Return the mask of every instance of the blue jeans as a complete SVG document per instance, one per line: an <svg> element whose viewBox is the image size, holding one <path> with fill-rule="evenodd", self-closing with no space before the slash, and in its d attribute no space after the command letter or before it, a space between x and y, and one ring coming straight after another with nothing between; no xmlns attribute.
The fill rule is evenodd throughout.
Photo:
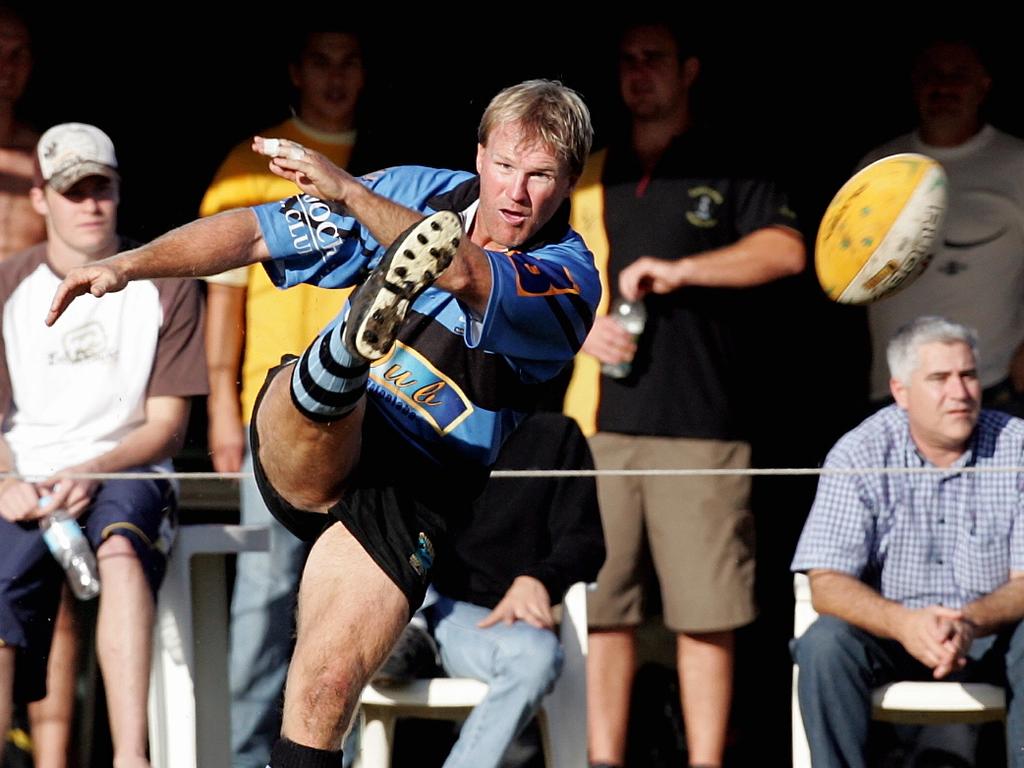
<svg viewBox="0 0 1024 768"><path fill-rule="evenodd" d="M898 641L880 639L833 616L820 616L802 636L793 642L793 656L799 667L798 696L814 768L840 766L855 768L865 766L871 710L870 696L872 688L897 680L931 680L931 671L907 653ZM976 640L972 646L968 667L948 679L960 681L990 682L1006 686L1008 705L1006 724L1008 768L1024 768L1024 621L998 634Z"/></svg>
<svg viewBox="0 0 1024 768"><path fill-rule="evenodd" d="M231 736L233 768L265 768L269 759L271 747L280 734L283 692L294 641L296 600L300 576L311 546L293 535L274 519L262 501L254 480L250 478L241 480L241 523L245 525L267 525L270 530L270 549L266 552L248 552L238 555L235 586L231 606L229 669L231 700ZM252 472L252 458L247 450L242 472Z"/></svg>
<svg viewBox="0 0 1024 768"><path fill-rule="evenodd" d="M561 670L563 654L557 634L518 621L511 625L500 624L484 629L477 628L476 624L490 613L490 609L440 596L425 612L429 625L439 646L443 665L448 675L478 679L489 684L488 694L468 717L452 750L444 764L445 768L496 768L509 745L536 713L543 697L553 686Z"/></svg>

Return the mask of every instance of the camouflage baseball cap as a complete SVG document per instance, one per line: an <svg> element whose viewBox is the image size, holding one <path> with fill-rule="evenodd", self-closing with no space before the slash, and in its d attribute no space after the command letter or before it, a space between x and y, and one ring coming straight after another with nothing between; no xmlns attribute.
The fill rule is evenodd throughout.
<svg viewBox="0 0 1024 768"><path fill-rule="evenodd" d="M116 157L112 141L104 132L94 126L80 123L64 123L52 127L43 134L38 143L37 152L39 168L42 180L59 193L63 193L83 178L96 175L114 179L118 178Z"/></svg>

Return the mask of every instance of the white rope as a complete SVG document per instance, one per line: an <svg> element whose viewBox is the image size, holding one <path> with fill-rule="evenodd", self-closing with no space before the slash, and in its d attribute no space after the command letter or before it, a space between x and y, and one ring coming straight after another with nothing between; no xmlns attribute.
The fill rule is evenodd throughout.
<svg viewBox="0 0 1024 768"><path fill-rule="evenodd" d="M938 474L943 475L1024 473L1024 466L921 467L809 468L756 468L718 469L706 468L583 470L494 470L490 477L500 478L621 477L693 477L716 476L844 476L871 474L897 475L908 474ZM252 478L252 473L236 472L122 472L118 473L70 473L61 477L72 479L108 480L127 479L171 479L184 481L235 480ZM0 473L0 479L16 478L32 482L44 480L53 476L23 475L15 473Z"/></svg>
<svg viewBox="0 0 1024 768"><path fill-rule="evenodd" d="M691 469L583 470L495 470L490 477L590 477L613 476L638 477L690 477L713 476L798 476L886 474L930 474L953 475L960 473L996 474L1015 473L1024 473L1024 467L971 467L953 468L931 467L909 468L901 467L853 468L830 467L826 468L795 468Z"/></svg>

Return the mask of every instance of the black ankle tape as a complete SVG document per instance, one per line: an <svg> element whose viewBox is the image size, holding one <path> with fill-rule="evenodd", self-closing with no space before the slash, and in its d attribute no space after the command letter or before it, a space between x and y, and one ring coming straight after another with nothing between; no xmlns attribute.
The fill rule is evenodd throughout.
<svg viewBox="0 0 1024 768"><path fill-rule="evenodd" d="M342 761L342 750L332 751L318 749L301 745L282 737L273 745L270 761L267 768L340 768Z"/></svg>

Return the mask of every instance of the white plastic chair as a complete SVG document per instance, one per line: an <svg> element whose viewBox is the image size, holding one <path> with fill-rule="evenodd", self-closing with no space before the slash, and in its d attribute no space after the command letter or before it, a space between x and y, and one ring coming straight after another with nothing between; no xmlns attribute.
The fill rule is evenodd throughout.
<svg viewBox="0 0 1024 768"><path fill-rule="evenodd" d="M872 694L873 718L881 721L916 724L937 724L959 722L981 722L1006 719L1005 691L1001 687L984 683L924 682L900 681L877 687ZM793 672L792 705L792 768L809 768L812 764L799 706L797 689L798 668L794 663ZM812 605L809 579L805 574L797 573L794 578L795 605L794 622L794 637L800 637L818 616Z"/></svg>
<svg viewBox="0 0 1024 768"><path fill-rule="evenodd" d="M564 598L560 636L564 654L564 666L555 687L544 699L538 716L547 768L581 768L587 764L586 679L587 633L586 606L586 584L579 582L570 587ZM396 720L401 717L453 720L463 720L487 693L487 684L476 680L461 678L435 678L415 681L407 685L383 688L367 686L360 697L361 717L360 752L356 760L356 768L390 768Z"/></svg>
<svg viewBox="0 0 1024 768"><path fill-rule="evenodd" d="M150 753L153 768L220 768L231 764L227 667L227 624L228 616L225 556L245 551L266 551L269 547L269 531L265 526L211 525L181 525L178 532L164 581L158 593L148 706Z"/></svg>

